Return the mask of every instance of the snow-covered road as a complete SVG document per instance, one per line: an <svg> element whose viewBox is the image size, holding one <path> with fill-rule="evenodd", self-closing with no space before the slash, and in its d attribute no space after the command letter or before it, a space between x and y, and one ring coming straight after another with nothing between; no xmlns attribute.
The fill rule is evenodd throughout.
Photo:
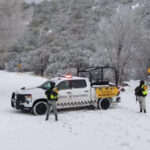
<svg viewBox="0 0 150 150"><path fill-rule="evenodd" d="M51 115L49 120L45 123L45 116L34 116L31 114L26 114L15 110L11 108L10 103L10 99L12 91L19 89L24 86L27 87L33 87L38 85L45 81L46 79L28 74L16 73L9 73L4 71L0 71L0 149L5 150L72 150L84 150L82 149L91 150L146 150L150 149L150 96L147 97L147 114L138 113L139 109L135 101L134 90L135 86L139 83L135 81L130 81L130 87L127 87L125 92L121 94L122 100L118 107L109 109L105 111L96 110L90 110L86 109L75 111L63 111L59 112L59 121L57 122L54 121L54 117L55 116Z"/></svg>

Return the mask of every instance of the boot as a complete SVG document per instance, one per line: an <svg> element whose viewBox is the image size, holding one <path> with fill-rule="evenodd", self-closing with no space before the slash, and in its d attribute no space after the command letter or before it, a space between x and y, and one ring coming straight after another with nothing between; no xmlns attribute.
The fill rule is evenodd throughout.
<svg viewBox="0 0 150 150"><path fill-rule="evenodd" d="M142 112L142 108L140 108L140 112Z"/></svg>
<svg viewBox="0 0 150 150"><path fill-rule="evenodd" d="M146 109L145 108L144 113L146 113Z"/></svg>
<svg viewBox="0 0 150 150"><path fill-rule="evenodd" d="M56 114L55 117L55 121L58 121L58 118Z"/></svg>
<svg viewBox="0 0 150 150"><path fill-rule="evenodd" d="M49 120L48 119L48 116L47 114L45 121Z"/></svg>

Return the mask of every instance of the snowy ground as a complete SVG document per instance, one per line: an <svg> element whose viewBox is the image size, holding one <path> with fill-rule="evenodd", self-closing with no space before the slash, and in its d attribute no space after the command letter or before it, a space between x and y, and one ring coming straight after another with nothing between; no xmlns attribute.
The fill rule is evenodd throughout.
<svg viewBox="0 0 150 150"><path fill-rule="evenodd" d="M25 114L19 111L12 109L10 105L10 99L12 91L19 89L24 86L29 87L33 87L38 85L42 83L45 79L38 77L33 76L29 74L15 73L9 73L4 71L0 71L0 138L0 146L2 150L84 150L111 150L146 150L150 149L150 96L147 97L147 109L148 113L144 114L138 113L139 109L135 101L134 90L133 90L138 83L139 82L131 81L130 83L130 87L126 88L126 92L121 93L122 101L117 108L113 108L105 111L95 110L87 110L87 109L75 111L65 111L59 112L59 121L57 122L54 121L54 117L55 116L51 115L49 120L45 123L45 116L34 116L31 114Z"/></svg>

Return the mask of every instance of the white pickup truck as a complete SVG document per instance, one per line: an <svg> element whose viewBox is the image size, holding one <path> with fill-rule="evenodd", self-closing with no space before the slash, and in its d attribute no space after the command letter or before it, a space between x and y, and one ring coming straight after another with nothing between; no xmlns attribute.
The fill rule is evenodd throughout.
<svg viewBox="0 0 150 150"><path fill-rule="evenodd" d="M121 102L120 101L119 92L118 88L114 85L111 85L104 81L102 82L98 85L92 85L88 78L71 76L70 75L66 75L66 76L57 77L47 81L38 87L32 88L27 89L23 88L15 92L13 92L11 100L11 106L14 108L18 110L27 111L31 111L36 115L41 115L46 113L47 109L47 99L45 95L45 91L50 87L52 82L54 82L56 86L59 90L59 98L57 102L57 108L59 109L65 108L80 107L93 105L95 107L101 109L107 109L113 105L115 103Z"/></svg>

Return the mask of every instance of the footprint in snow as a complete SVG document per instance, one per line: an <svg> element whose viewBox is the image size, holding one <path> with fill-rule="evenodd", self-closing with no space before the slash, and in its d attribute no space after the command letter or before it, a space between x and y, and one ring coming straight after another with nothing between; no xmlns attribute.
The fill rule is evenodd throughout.
<svg viewBox="0 0 150 150"><path fill-rule="evenodd" d="M125 146L129 146L131 144L128 142L124 142L119 145Z"/></svg>
<svg viewBox="0 0 150 150"><path fill-rule="evenodd" d="M147 140L147 143L150 143L150 140Z"/></svg>

